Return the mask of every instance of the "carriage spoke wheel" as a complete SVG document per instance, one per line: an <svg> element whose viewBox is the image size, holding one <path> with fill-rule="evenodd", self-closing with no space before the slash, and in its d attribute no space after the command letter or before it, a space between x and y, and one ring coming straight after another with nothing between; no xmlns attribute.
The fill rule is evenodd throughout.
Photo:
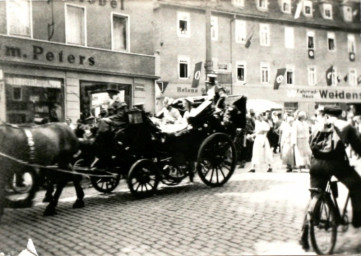
<svg viewBox="0 0 361 256"><path fill-rule="evenodd" d="M146 159L141 159L134 163L131 168L128 175L128 181L127 179L128 186L132 194L136 197L141 198L153 195L156 191L159 183L159 176L156 168L150 160Z"/></svg>
<svg viewBox="0 0 361 256"><path fill-rule="evenodd" d="M327 197L321 197L317 199L311 212L310 227L310 233L311 243L313 248L317 254L326 255L324 254L330 255L333 251L336 243L337 233L337 224L335 211L334 207L332 203Z"/></svg>
<svg viewBox="0 0 361 256"><path fill-rule="evenodd" d="M236 164L236 152L234 144L230 138L226 134L222 133L215 133L206 138L201 145L198 153L197 164L197 170L199 175L201 179L206 185L214 187L221 186L227 182L230 178L234 172Z"/></svg>
<svg viewBox="0 0 361 256"><path fill-rule="evenodd" d="M23 167L25 168L16 172L11 171L8 181L5 187L6 198L7 204L10 207L16 208L21 207L30 207L32 203L32 199L34 198L37 191L39 187L39 179L38 174L34 168L30 167Z"/></svg>
<svg viewBox="0 0 361 256"><path fill-rule="evenodd" d="M166 165L162 170L162 174L164 175L164 179L162 179L162 182L167 185L171 185L170 186L179 184L188 174L188 167L186 166L178 166Z"/></svg>
<svg viewBox="0 0 361 256"><path fill-rule="evenodd" d="M90 178L91 183L94 188L98 191L104 193L109 193L113 191L117 186L118 185L120 180L120 176L118 174L117 176L109 177L98 177L94 176Z"/></svg>

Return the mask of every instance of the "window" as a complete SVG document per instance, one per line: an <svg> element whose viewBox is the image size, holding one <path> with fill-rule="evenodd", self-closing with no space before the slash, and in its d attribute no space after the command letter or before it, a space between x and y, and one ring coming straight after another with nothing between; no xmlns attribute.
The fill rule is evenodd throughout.
<svg viewBox="0 0 361 256"><path fill-rule="evenodd" d="M355 35L351 34L348 34L347 36L348 52L351 53L355 53L356 48L355 45Z"/></svg>
<svg viewBox="0 0 361 256"><path fill-rule="evenodd" d="M260 45L265 46L269 46L270 44L270 32L269 25L267 24L260 24Z"/></svg>
<svg viewBox="0 0 361 256"><path fill-rule="evenodd" d="M28 37L32 37L32 7L31 0L9 0L6 2L7 6L7 30L9 35L23 36Z"/></svg>
<svg viewBox="0 0 361 256"><path fill-rule="evenodd" d="M291 13L291 0L282 0L282 4L281 8L284 13Z"/></svg>
<svg viewBox="0 0 361 256"><path fill-rule="evenodd" d="M211 19L211 39L215 41L219 40L218 39L218 17L216 17L212 16Z"/></svg>
<svg viewBox="0 0 361 256"><path fill-rule="evenodd" d="M86 35L85 8L66 4L66 43L80 45L86 45Z"/></svg>
<svg viewBox="0 0 361 256"><path fill-rule="evenodd" d="M260 79L262 84L269 84L269 78L270 68L268 63L261 63L260 70Z"/></svg>
<svg viewBox="0 0 361 256"><path fill-rule="evenodd" d="M357 73L356 69L350 69L349 72L348 77L348 81L349 85L354 86L358 85L357 84Z"/></svg>
<svg viewBox="0 0 361 256"><path fill-rule="evenodd" d="M13 92L12 97L13 100L16 101L21 101L22 99L22 88L20 87L12 87Z"/></svg>
<svg viewBox="0 0 361 256"><path fill-rule="evenodd" d="M290 27L285 27L285 47L288 48L294 48L294 28Z"/></svg>
<svg viewBox="0 0 361 256"><path fill-rule="evenodd" d="M260 10L267 10L268 8L268 1L266 0L257 0L257 8Z"/></svg>
<svg viewBox="0 0 361 256"><path fill-rule="evenodd" d="M123 51L125 50L129 51L129 34L128 36L129 29L129 25L128 20L130 19L126 16L115 14L113 14L112 19L112 49L116 51Z"/></svg>
<svg viewBox="0 0 361 256"><path fill-rule="evenodd" d="M312 66L308 67L308 85L312 85L310 86L316 85L317 81L316 80L316 67Z"/></svg>
<svg viewBox="0 0 361 256"><path fill-rule="evenodd" d="M243 62L237 62L237 81L240 82L245 82L246 80L246 64Z"/></svg>
<svg viewBox="0 0 361 256"><path fill-rule="evenodd" d="M308 49L315 49L315 33L312 31L307 31L307 45Z"/></svg>
<svg viewBox="0 0 361 256"><path fill-rule="evenodd" d="M286 69L286 84L289 85L293 85L294 83L294 67L292 66L287 66Z"/></svg>
<svg viewBox="0 0 361 256"><path fill-rule="evenodd" d="M343 15L344 21L348 22L352 22L353 18L352 8L349 6L344 6L342 7L343 11Z"/></svg>
<svg viewBox="0 0 361 256"><path fill-rule="evenodd" d="M336 49L335 34L333 33L327 33L327 38L328 50L332 52L336 51Z"/></svg>
<svg viewBox="0 0 361 256"><path fill-rule="evenodd" d="M313 16L313 12L312 1L304 1L303 4L303 12L304 16L310 17Z"/></svg>
<svg viewBox="0 0 361 256"><path fill-rule="evenodd" d="M188 79L189 67L189 58L187 57L182 56L178 58L178 68L179 78L182 79Z"/></svg>
<svg viewBox="0 0 361 256"><path fill-rule="evenodd" d="M331 71L331 77L330 75L331 81L331 85L333 86L337 85L337 71L335 67L333 67L333 69Z"/></svg>
<svg viewBox="0 0 361 256"><path fill-rule="evenodd" d="M245 43L246 41L246 36L247 38L246 31L246 21L236 20L235 29L235 37L236 43Z"/></svg>
<svg viewBox="0 0 361 256"><path fill-rule="evenodd" d="M326 19L332 19L332 5L327 3L324 3L323 6L323 18Z"/></svg>
<svg viewBox="0 0 361 256"><path fill-rule="evenodd" d="M177 28L178 36L181 36L186 37L190 36L190 18L189 13L179 12L177 14Z"/></svg>
<svg viewBox="0 0 361 256"><path fill-rule="evenodd" d="M232 4L237 7L244 7L244 0L232 0Z"/></svg>

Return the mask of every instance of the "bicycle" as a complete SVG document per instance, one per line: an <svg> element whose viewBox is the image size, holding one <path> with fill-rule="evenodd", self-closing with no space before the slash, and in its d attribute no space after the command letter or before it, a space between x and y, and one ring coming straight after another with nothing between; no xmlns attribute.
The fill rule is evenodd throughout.
<svg viewBox="0 0 361 256"><path fill-rule="evenodd" d="M312 247L317 254L323 255L328 254L326 255L332 254L336 244L337 234L339 226L342 226L341 232L346 232L350 224L347 209L350 198L349 192L348 192L345 203L341 213L337 200L338 196L338 180L334 181L330 178L327 183L326 188L324 191L318 188L311 188L310 191L313 195L308 212L306 216L301 242L305 249L308 245L308 228L310 236ZM305 246L304 241L307 245Z"/></svg>

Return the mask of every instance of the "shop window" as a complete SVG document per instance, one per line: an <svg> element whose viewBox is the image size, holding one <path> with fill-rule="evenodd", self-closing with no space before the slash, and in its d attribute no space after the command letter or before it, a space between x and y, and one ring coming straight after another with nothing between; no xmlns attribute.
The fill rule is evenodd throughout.
<svg viewBox="0 0 361 256"><path fill-rule="evenodd" d="M85 9L86 8L77 6L66 4L66 43L86 46L86 20Z"/></svg>
<svg viewBox="0 0 361 256"><path fill-rule="evenodd" d="M312 66L310 67L308 67L308 85L313 86L314 84L315 86L317 82L316 79L316 67Z"/></svg>
<svg viewBox="0 0 361 256"><path fill-rule="evenodd" d="M268 1L266 0L257 0L257 8L260 10L264 11L268 9Z"/></svg>
<svg viewBox="0 0 361 256"><path fill-rule="evenodd" d="M246 64L244 62L241 62L237 63L237 81L240 82L245 82L246 80Z"/></svg>
<svg viewBox="0 0 361 256"><path fill-rule="evenodd" d="M270 26L267 24L260 24L260 45L265 46L270 46Z"/></svg>
<svg viewBox="0 0 361 256"><path fill-rule="evenodd" d="M128 16L113 14L112 19L112 46L113 50L118 51L129 51L129 33L128 35L129 29L129 20Z"/></svg>
<svg viewBox="0 0 361 256"><path fill-rule="evenodd" d="M335 34L333 33L327 33L327 43L328 51L332 52L336 51L336 45Z"/></svg>
<svg viewBox="0 0 361 256"><path fill-rule="evenodd" d="M304 1L303 4L303 12L304 16L309 17L313 16L313 12L312 1Z"/></svg>
<svg viewBox="0 0 361 256"><path fill-rule="evenodd" d="M216 17L212 16L211 19L211 39L215 41L219 40L218 39L218 17Z"/></svg>
<svg viewBox="0 0 361 256"><path fill-rule="evenodd" d="M190 35L190 18L189 13L179 12L177 14L177 30L178 36L185 37L189 37Z"/></svg>
<svg viewBox="0 0 361 256"><path fill-rule="evenodd" d="M178 62L178 68L179 78L182 79L188 79L189 77L188 72L189 74L189 58L187 57L179 57Z"/></svg>
<svg viewBox="0 0 361 256"><path fill-rule="evenodd" d="M291 0L282 0L282 7L281 5L282 12L287 13L289 13L287 14L291 13Z"/></svg>
<svg viewBox="0 0 361 256"><path fill-rule="evenodd" d="M245 43L246 41L246 21L236 20L235 29L235 37L236 43Z"/></svg>
<svg viewBox="0 0 361 256"><path fill-rule="evenodd" d="M323 3L323 7L322 10L323 8L322 14L324 19L332 19L333 16L332 11L332 5L327 3Z"/></svg>
<svg viewBox="0 0 361 256"><path fill-rule="evenodd" d="M356 69L351 69L349 70L348 79L347 78L349 85L354 86L358 85L357 84L357 73Z"/></svg>
<svg viewBox="0 0 361 256"><path fill-rule="evenodd" d="M244 7L244 0L232 0L232 4L237 7L242 7L240 8Z"/></svg>
<svg viewBox="0 0 361 256"><path fill-rule="evenodd" d="M285 102L284 105L284 110L288 112L288 111L292 113L293 112L298 110L299 109L298 104L298 102Z"/></svg>
<svg viewBox="0 0 361 256"><path fill-rule="evenodd" d="M351 7L349 6L343 6L342 8L344 21L348 22L352 22L353 18L353 12Z"/></svg>
<svg viewBox="0 0 361 256"><path fill-rule="evenodd" d="M7 8L7 24L8 34L11 35L30 37L32 37L32 0L7 0L6 4Z"/></svg>
<svg viewBox="0 0 361 256"><path fill-rule="evenodd" d="M269 78L270 68L268 63L261 63L260 70L260 80L262 84L269 84Z"/></svg>
<svg viewBox="0 0 361 256"><path fill-rule="evenodd" d="M295 48L294 47L294 28L290 27L285 27L285 47L291 49Z"/></svg>

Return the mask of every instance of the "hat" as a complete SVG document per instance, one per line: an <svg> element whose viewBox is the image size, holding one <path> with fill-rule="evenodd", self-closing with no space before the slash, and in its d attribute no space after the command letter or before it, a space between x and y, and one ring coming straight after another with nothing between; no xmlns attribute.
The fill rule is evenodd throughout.
<svg viewBox="0 0 361 256"><path fill-rule="evenodd" d="M323 111L326 114L333 116L338 116L342 114L342 109L338 107L325 107Z"/></svg>
<svg viewBox="0 0 361 256"><path fill-rule="evenodd" d="M120 93L119 92L119 90L115 89L107 89L106 92L116 94Z"/></svg>

